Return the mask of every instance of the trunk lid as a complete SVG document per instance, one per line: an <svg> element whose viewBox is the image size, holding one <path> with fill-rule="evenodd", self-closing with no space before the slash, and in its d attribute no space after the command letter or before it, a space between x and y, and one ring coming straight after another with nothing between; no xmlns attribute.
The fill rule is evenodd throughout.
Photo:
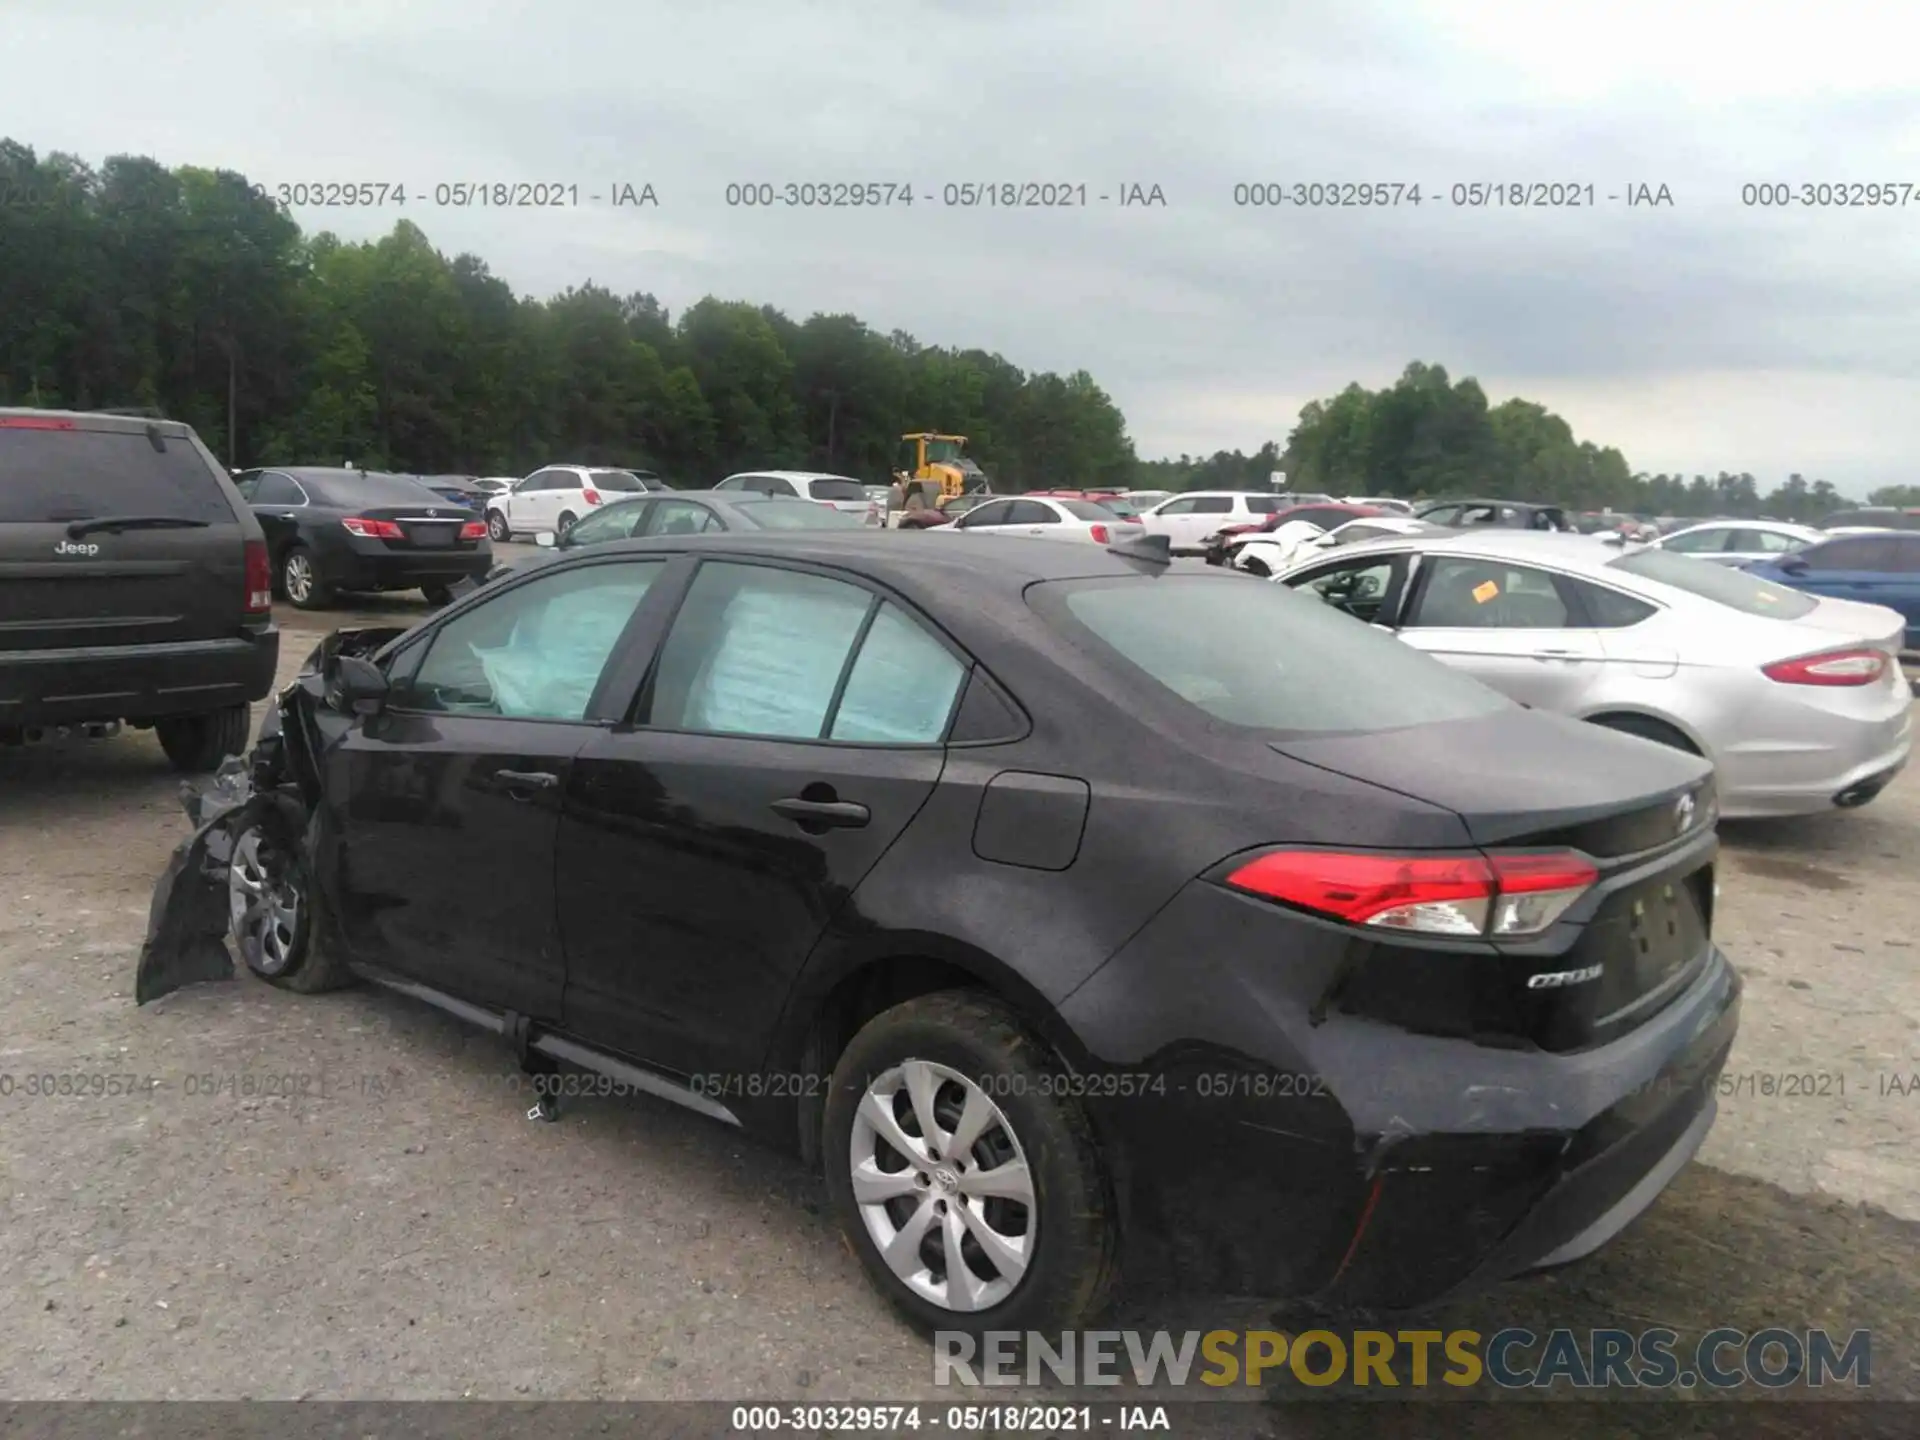
<svg viewBox="0 0 1920 1440"><path fill-rule="evenodd" d="M1344 1008L1417 1031L1463 1036L1485 1044L1573 1051L1605 1043L1658 1013L1708 961L1715 890L1715 792L1709 763L1667 747L1562 717L1523 709L1407 731L1404 744L1388 736L1326 737L1272 743L1279 753L1452 810L1479 847L1488 850L1569 849L1588 857L1600 872L1596 883L1556 926L1534 940L1439 947L1423 941L1419 963L1410 963L1401 944L1359 946L1340 998Z"/></svg>
<svg viewBox="0 0 1920 1440"><path fill-rule="evenodd" d="M84 415L57 417L0 414L0 652L175 642L229 636L242 631L246 617L245 540L260 538L257 522L231 501L216 464L184 426ZM172 528L101 528L96 522L111 518L192 522Z"/></svg>
<svg viewBox="0 0 1920 1440"><path fill-rule="evenodd" d="M387 549L398 551L428 550L441 551L471 551L479 545L479 539L461 540L460 533L464 526L477 522L475 514L441 499L438 504L379 504L357 508L353 514L364 519L390 522L399 528L402 538L382 537Z"/></svg>

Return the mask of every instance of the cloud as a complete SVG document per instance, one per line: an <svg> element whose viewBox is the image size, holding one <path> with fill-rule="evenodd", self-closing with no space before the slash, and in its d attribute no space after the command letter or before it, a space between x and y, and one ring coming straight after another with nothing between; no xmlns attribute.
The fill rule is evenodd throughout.
<svg viewBox="0 0 1920 1440"><path fill-rule="evenodd" d="M1801 5L1483 0L1443 4L1111 0L939 3L708 0L700 6L379 1L294 7L13 0L8 28L15 53L68 58L15 71L0 98L0 133L98 160L115 151L236 168L263 182L373 178L410 186L404 213L298 212L302 225L361 237L413 218L443 250L474 250L520 290L544 294L584 280L653 292L676 311L708 292L769 302L796 314L844 310L935 343L990 347L1028 369L1089 369L1124 408L1144 454L1228 448L1284 437L1302 401L1356 379L1377 387L1417 357L1548 404L1640 467L1821 474L1850 492L1911 478L1920 126L1901 9L1829 0L1812 24ZM464 180L654 184L659 210L508 211L434 206L434 185ZM728 205L729 182L869 181L913 186L912 208L828 211ZM1087 186L1091 196L1159 184L1166 208L948 208L945 186L1004 180ZM1418 183L1420 207L1317 209L1236 207L1234 186L1261 181ZM1742 203L1746 184L1889 180L1917 187L1905 209L1777 209ZM1514 182L1593 188L1596 203L1573 210L1452 205L1452 186ZM1632 207L1608 198L1636 184L1669 187L1671 207Z"/></svg>

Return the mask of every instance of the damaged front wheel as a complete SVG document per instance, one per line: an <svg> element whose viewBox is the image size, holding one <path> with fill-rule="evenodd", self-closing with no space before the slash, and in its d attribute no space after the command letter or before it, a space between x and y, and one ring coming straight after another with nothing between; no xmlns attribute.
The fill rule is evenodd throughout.
<svg viewBox="0 0 1920 1440"><path fill-rule="evenodd" d="M233 941L249 971L272 985L299 993L313 993L338 988L350 978L310 943L312 888L310 874L301 847L284 843L275 832L281 827L270 821L245 829L235 842L228 875L229 913Z"/></svg>

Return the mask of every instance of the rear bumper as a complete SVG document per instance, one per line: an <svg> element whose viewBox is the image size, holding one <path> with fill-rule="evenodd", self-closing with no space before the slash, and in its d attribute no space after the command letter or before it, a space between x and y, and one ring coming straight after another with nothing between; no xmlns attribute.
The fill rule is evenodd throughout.
<svg viewBox="0 0 1920 1440"><path fill-rule="evenodd" d="M1143 1288L1313 1300L1330 1307L1413 1310L1598 1250L1651 1204L1698 1149L1715 1117L1717 1083L1737 1028L1742 982L1716 948L1684 991L1638 1028L1611 1043L1572 1054L1496 1049L1331 1015L1297 1048L1292 1025L1263 1055L1228 1036L1281 1018L1275 994L1260 987L1216 997L1241 1015L1215 1039L1157 1044L1155 1057L1106 1067L1135 1077L1117 1094L1087 1101L1111 1165L1122 1224L1121 1270ZM1062 1009L1084 1042L1098 1054L1117 991L1103 993L1099 974ZM1219 980L1170 966L1181 986ZM1137 971L1115 979L1131 990L1142 980ZM1190 1009L1168 996L1165 1010Z"/></svg>
<svg viewBox="0 0 1920 1440"><path fill-rule="evenodd" d="M1864 798L1871 798L1908 764L1912 743L1910 712L1904 704L1890 718L1877 722L1853 721L1822 715L1819 736L1737 742L1715 757L1719 772L1721 814L1732 819L1786 816L1822 812L1840 803L1839 796L1869 791ZM1856 797L1846 803L1865 803Z"/></svg>
<svg viewBox="0 0 1920 1440"><path fill-rule="evenodd" d="M86 647L0 653L0 728L80 723L97 720L144 720L204 712L263 699L272 687L279 656L280 630L270 625L257 633L220 639L135 646Z"/></svg>
<svg viewBox="0 0 1920 1440"><path fill-rule="evenodd" d="M468 549L397 551L384 549L384 542L375 541L328 558L327 579L340 589L369 591L414 589L427 585L450 585L464 578L483 579L495 563L490 546Z"/></svg>

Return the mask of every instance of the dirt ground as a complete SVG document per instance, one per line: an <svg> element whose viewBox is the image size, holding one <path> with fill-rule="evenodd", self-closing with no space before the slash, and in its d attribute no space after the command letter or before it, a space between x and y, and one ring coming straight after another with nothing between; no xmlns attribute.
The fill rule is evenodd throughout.
<svg viewBox="0 0 1920 1440"><path fill-rule="evenodd" d="M718 1125L648 1099L577 1100L559 1125L532 1124L504 1047L413 1001L362 989L306 1000L249 980L190 989L136 1011L131 989L153 881L188 825L152 736L131 731L112 740L0 752L0 1073L19 1077L0 1105L0 1398L31 1399L954 1399L933 1386L929 1348L891 1318L836 1235L816 1179ZM1763 826L1726 826L1718 937L1749 982L1729 1094L1705 1149L1642 1221L1591 1261L1557 1275L1518 1282L1430 1317L1431 1328L1573 1327L1871 1330L1874 1398L1920 1400L1920 976L1920 780L1910 774L1865 810ZM1379 1406L1272 1406L1245 1413L1248 1434L1377 1434ZM1112 1324L1174 1330L1272 1326L1272 1307L1183 1302L1124 1310ZM23 1077L47 1073L138 1076L136 1094L26 1096ZM282 612L284 674L342 617ZM191 1093L204 1074L244 1088L284 1076L295 1096ZM367 603L358 624L425 615L412 596ZM1494 1405L1523 1434L1549 1415ZM1599 1433L1642 1433L1620 1415L1614 1406Z"/></svg>

